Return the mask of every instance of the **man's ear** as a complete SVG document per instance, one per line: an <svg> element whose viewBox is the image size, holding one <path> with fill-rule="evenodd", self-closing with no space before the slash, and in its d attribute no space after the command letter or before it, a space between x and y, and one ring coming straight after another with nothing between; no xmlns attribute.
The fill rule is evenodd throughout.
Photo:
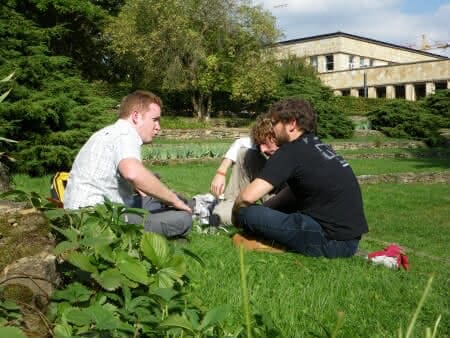
<svg viewBox="0 0 450 338"><path fill-rule="evenodd" d="M295 131L296 130L300 128L298 127L296 119L293 119L291 120L287 123L288 131L291 132Z"/></svg>
<svg viewBox="0 0 450 338"><path fill-rule="evenodd" d="M139 118L139 113L137 111L133 111L131 114L131 119L134 124L136 124Z"/></svg>

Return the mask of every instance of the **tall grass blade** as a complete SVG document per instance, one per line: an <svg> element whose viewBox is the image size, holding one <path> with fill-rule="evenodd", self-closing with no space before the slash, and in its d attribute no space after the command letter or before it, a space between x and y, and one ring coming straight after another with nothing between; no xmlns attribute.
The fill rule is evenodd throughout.
<svg viewBox="0 0 450 338"><path fill-rule="evenodd" d="M435 338L437 333L437 329L442 316L440 315L439 315L435 323L432 335L431 334L431 338Z"/></svg>
<svg viewBox="0 0 450 338"><path fill-rule="evenodd" d="M427 283L427 285L420 300L415 312L410 323L406 332L405 338L407 338L411 337L412 332L413 332L416 321L422 307L429 292L431 288L432 280L433 282L434 275L432 275L429 279Z"/></svg>
<svg viewBox="0 0 450 338"><path fill-rule="evenodd" d="M250 338L252 337L251 326L249 306L248 290L247 288L245 268L244 261L244 248L242 244L240 247L240 280L242 296L243 314L244 314L245 322L247 333L247 337Z"/></svg>
<svg viewBox="0 0 450 338"><path fill-rule="evenodd" d="M339 330L340 330L341 327L343 322L344 313L342 311L338 311L338 317L335 328L334 329L332 333L331 338L336 338Z"/></svg>

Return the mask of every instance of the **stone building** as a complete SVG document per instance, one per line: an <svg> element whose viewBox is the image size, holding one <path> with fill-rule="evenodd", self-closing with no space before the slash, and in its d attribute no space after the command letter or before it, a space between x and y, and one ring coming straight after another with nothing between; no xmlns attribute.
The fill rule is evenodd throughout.
<svg viewBox="0 0 450 338"><path fill-rule="evenodd" d="M404 98L408 100L415 100L432 93L437 89L443 89L450 88L450 59L444 56L402 46L375 40L341 32L327 34L279 42L276 46L278 58L282 59L292 55L305 58L317 71L322 82L333 89L335 95L365 96L371 98Z"/></svg>

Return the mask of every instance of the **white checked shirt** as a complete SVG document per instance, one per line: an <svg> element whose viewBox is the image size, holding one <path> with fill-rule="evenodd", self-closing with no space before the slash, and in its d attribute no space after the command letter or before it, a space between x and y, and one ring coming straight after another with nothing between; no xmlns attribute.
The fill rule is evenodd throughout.
<svg viewBox="0 0 450 338"><path fill-rule="evenodd" d="M237 161L238 153L240 148L245 148L252 149L256 150L257 148L255 144L254 145L250 137L241 137L243 138L236 139L230 147L224 156L225 158L229 159L235 163Z"/></svg>
<svg viewBox="0 0 450 338"><path fill-rule="evenodd" d="M118 170L118 165L121 160L127 158L135 158L141 161L141 153L140 149L142 141L136 130L132 127L128 121L122 119L118 119L115 124L106 127L93 134L80 150L74 161L64 195L64 207L67 209L77 209L81 207L92 206L96 204L104 202L104 196L114 202L123 203L127 203L134 191L130 183L122 178Z"/></svg>

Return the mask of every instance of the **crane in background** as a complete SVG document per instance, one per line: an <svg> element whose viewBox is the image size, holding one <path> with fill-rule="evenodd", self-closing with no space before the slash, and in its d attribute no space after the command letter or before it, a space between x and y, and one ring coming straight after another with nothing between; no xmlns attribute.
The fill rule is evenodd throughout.
<svg viewBox="0 0 450 338"><path fill-rule="evenodd" d="M427 39L425 34L422 34L421 43L420 47L418 49L422 50L441 49L446 49L450 47L450 43L448 42L442 42L434 41L432 44L428 43Z"/></svg>

